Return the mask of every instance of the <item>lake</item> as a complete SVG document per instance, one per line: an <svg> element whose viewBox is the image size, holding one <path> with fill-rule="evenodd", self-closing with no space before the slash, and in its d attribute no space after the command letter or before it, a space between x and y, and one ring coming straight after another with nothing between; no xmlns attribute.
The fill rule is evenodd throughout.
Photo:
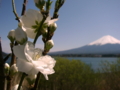
<svg viewBox="0 0 120 90"><path fill-rule="evenodd" d="M98 71L98 67L100 70L102 66L103 68L103 65L101 65L101 62L107 61L111 63L115 63L119 58L115 57L65 57L71 60L73 59L78 60L80 60L87 64L91 65L92 69L96 71L97 69Z"/></svg>
<svg viewBox="0 0 120 90"><path fill-rule="evenodd" d="M104 63L104 61L108 61L108 62L112 63L116 62L119 58L115 57L65 57L68 59L73 60L71 59L80 60L87 64L91 65L92 69L96 71L97 69L98 71L98 67L100 70L102 66L103 68L103 66L99 64L103 61ZM10 63L10 57L7 62Z"/></svg>

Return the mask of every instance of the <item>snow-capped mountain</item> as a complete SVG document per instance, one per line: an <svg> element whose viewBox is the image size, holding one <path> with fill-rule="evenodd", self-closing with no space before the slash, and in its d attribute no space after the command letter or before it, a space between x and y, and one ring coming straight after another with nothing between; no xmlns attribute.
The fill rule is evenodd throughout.
<svg viewBox="0 0 120 90"><path fill-rule="evenodd" d="M58 54L56 55L61 54L120 54L120 40L117 39L109 35L105 36L104 36L101 38L86 45L78 48L68 50L56 52L50 53L53 54Z"/></svg>
<svg viewBox="0 0 120 90"><path fill-rule="evenodd" d="M112 44L120 44L120 40L118 40L115 38L109 35L105 36L103 36L103 37L87 45L99 45Z"/></svg>

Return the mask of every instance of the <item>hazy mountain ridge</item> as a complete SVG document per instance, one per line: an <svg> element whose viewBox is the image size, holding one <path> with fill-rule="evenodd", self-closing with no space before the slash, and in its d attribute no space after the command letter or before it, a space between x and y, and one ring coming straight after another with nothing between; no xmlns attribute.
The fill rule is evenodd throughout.
<svg viewBox="0 0 120 90"><path fill-rule="evenodd" d="M56 52L50 53L51 54L58 54L56 55L63 54L120 54L120 40L118 40L113 37L109 35L105 36L91 43L81 47L68 50Z"/></svg>

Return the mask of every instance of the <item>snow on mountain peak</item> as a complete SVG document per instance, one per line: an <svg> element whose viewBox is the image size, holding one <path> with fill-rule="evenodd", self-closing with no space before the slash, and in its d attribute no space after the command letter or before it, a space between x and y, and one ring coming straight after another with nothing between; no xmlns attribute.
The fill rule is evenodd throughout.
<svg viewBox="0 0 120 90"><path fill-rule="evenodd" d="M107 36L104 36L101 38L87 45L99 45L112 44L120 44L120 40L117 39L109 35L105 35Z"/></svg>

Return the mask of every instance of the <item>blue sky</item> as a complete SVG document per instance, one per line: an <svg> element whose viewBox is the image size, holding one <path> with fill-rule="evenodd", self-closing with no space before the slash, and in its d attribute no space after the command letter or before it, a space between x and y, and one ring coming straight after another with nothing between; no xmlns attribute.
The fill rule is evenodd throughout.
<svg viewBox="0 0 120 90"><path fill-rule="evenodd" d="M58 27L53 38L55 45L51 50L52 51L66 50L69 49L80 47L96 40L106 35L110 35L120 40L120 0L66 0L64 6L60 9L59 16L60 14L59 19L57 22ZM12 11L12 7L11 0L4 0L0 0L0 36L2 39L2 43L3 51L7 52L11 51L9 49L9 40L7 39L7 35L10 30L18 28L17 27L18 22L15 19L15 17ZM20 16L21 13L23 0L15 0L16 5L16 9L19 16ZM33 9L38 10L35 6L33 0L28 0L27 9ZM37 42L37 47L43 48L43 43L41 40L41 36ZM52 6L51 15L54 8ZM54 1L56 0L52 0Z"/></svg>

